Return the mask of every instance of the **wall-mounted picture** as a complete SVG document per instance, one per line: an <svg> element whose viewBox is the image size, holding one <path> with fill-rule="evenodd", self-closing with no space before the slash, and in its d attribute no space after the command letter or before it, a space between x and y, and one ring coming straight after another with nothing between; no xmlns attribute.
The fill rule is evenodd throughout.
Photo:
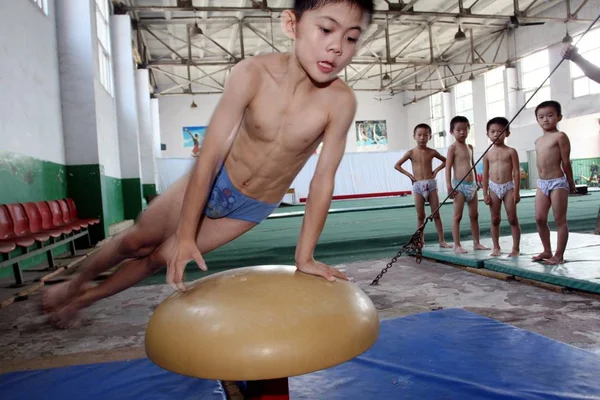
<svg viewBox="0 0 600 400"><path fill-rule="evenodd" d="M371 151L387 151L388 145L387 125L385 120L374 120L370 121L356 121L357 145L358 152Z"/></svg>
<svg viewBox="0 0 600 400"><path fill-rule="evenodd" d="M190 127L183 127L183 142L184 148L192 148L192 153L190 154L194 157L197 157L203 142L207 126L192 126Z"/></svg>

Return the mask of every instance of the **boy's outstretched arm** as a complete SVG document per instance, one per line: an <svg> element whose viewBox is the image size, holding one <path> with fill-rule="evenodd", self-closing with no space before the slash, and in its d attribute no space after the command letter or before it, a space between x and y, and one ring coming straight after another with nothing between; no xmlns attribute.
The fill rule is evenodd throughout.
<svg viewBox="0 0 600 400"><path fill-rule="evenodd" d="M576 187L574 181L571 163L570 160L570 154L571 150L570 141L568 137L565 133L561 133L561 134L558 140L559 147L561 156L561 160L562 168L566 176L567 180L569 184L571 193L576 193Z"/></svg>
<svg viewBox="0 0 600 400"><path fill-rule="evenodd" d="M356 111L356 98L352 92L348 91L340 102L341 104L336 104L336 110L331 116L323 136L323 147L310 185L305 214L295 254L296 268L304 273L321 276L330 281L335 281L335 277L348 280L346 276L338 270L314 260L314 251L319 237L323 229L331 202L334 190L335 175L344 154L347 135Z"/></svg>
<svg viewBox="0 0 600 400"><path fill-rule="evenodd" d="M223 94L210 120L199 156L193 169L184 195L181 214L175 234L166 242L163 254L167 261L167 283L181 283L185 266L189 261L194 260L202 270L207 270L196 244L196 238L199 221L211 187L216 175L233 143L236 136L246 109L254 96L260 82L260 72L254 64L247 60L239 63L233 68L226 82Z"/></svg>
<svg viewBox="0 0 600 400"><path fill-rule="evenodd" d="M445 163L445 169L446 167L445 173L446 183L448 194L450 198L454 198L455 194L451 194L453 190L452 184L451 175L454 159L454 146L450 146L448 149L446 162Z"/></svg>
<svg viewBox="0 0 600 400"><path fill-rule="evenodd" d="M410 179L412 183L416 182L414 175L410 173L401 166L407 161L407 160L411 158L412 152L412 150L409 150L409 151L405 153L401 159L395 164L394 169L405 175Z"/></svg>
<svg viewBox="0 0 600 400"><path fill-rule="evenodd" d="M484 203L488 205L490 204L489 189L488 191L489 183L489 161L487 157L488 156L484 156L483 160L483 169L482 184L482 188L484 199Z"/></svg>
<svg viewBox="0 0 600 400"><path fill-rule="evenodd" d="M440 160L441 162L440 166L437 167L433 172L434 179L440 171L446 167L446 157L443 156L436 150L434 154L434 158L436 158Z"/></svg>

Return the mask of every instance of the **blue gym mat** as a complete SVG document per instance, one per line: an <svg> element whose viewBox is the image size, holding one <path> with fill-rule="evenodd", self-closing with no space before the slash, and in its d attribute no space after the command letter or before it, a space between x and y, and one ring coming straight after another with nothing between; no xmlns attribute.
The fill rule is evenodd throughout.
<svg viewBox="0 0 600 400"><path fill-rule="evenodd" d="M194 399L218 400L226 399L225 391L219 382L192 378L172 373L158 367L148 359L92 364L49 369L9 373L0 376L0 400L40 400L45 399L84 400L115 400Z"/></svg>
<svg viewBox="0 0 600 400"><path fill-rule="evenodd" d="M459 309L448 309L383 321L379 340L369 351L351 361L330 369L290 379L290 398L295 399L418 399L489 399L600 399L600 356L584 350Z"/></svg>
<svg viewBox="0 0 600 400"><path fill-rule="evenodd" d="M353 360L330 369L297 377L290 378L290 399L419 399L488 399L600 399L600 356L460 309L449 309L409 316L382 322L379 340L371 349ZM61 399L225 399L224 391L219 382L189 378L162 370L147 359L117 362L12 373L0 375L0 397L4 400Z"/></svg>

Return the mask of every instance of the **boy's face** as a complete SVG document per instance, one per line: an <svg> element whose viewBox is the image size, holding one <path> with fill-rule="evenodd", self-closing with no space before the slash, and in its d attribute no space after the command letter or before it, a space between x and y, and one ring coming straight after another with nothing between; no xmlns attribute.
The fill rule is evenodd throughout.
<svg viewBox="0 0 600 400"><path fill-rule="evenodd" d="M488 138L493 141L497 139L496 144L503 144L505 140L505 139L510 133L511 132L507 131L503 133L505 127L503 125L497 124L491 124L489 129L487 133Z"/></svg>
<svg viewBox="0 0 600 400"><path fill-rule="evenodd" d="M429 130L425 128L417 128L414 134L414 138L418 145L423 146L425 146L430 139L431 138L431 134Z"/></svg>
<svg viewBox="0 0 600 400"><path fill-rule="evenodd" d="M451 133L459 143L465 143L469 133L469 124L465 122L457 122L454 127L454 128L451 132Z"/></svg>
<svg viewBox="0 0 600 400"><path fill-rule="evenodd" d="M559 122L562 118L562 116L559 116L555 108L553 107L543 107L538 110L536 115L538 124L546 131L554 130Z"/></svg>
<svg viewBox="0 0 600 400"><path fill-rule="evenodd" d="M367 28L367 17L360 9L345 2L340 2L326 5L320 8L304 12L299 22L290 11L283 19L284 29L295 38L295 54L301 65L310 78L319 83L324 83L334 80L341 71L349 64L357 49L360 36Z"/></svg>

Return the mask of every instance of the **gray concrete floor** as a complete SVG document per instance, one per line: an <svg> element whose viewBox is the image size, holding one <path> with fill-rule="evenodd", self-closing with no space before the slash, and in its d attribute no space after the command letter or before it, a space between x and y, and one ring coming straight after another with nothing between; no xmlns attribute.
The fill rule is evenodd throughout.
<svg viewBox="0 0 600 400"><path fill-rule="evenodd" d="M479 275L454 267L425 260L419 265L412 259L401 259L382 279L378 286L368 285L389 260L383 260L339 265L371 298L384 319L444 308L461 308L600 354L600 299L576 294L558 293L513 281L505 281ZM99 302L83 312L80 326L69 330L58 330L48 325L39 310L40 291L32 293L26 300L14 303L0 311L0 372L129 359L144 357L143 347L145 326L155 307L173 291L168 285L136 287Z"/></svg>

